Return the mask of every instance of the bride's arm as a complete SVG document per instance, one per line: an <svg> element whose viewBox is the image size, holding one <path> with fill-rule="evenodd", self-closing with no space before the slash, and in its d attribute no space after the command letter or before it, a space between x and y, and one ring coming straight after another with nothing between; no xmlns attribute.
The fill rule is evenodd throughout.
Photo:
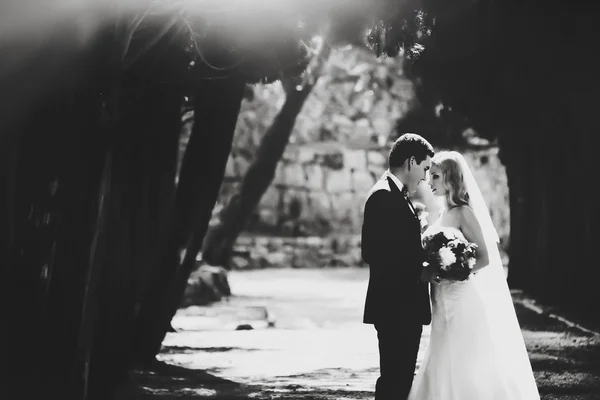
<svg viewBox="0 0 600 400"><path fill-rule="evenodd" d="M460 207L460 227L466 240L477 245L476 254L476 262L472 269L474 273L482 268L487 266L489 263L488 251L486 246L482 229L478 220L475 215L473 209L467 206Z"/></svg>

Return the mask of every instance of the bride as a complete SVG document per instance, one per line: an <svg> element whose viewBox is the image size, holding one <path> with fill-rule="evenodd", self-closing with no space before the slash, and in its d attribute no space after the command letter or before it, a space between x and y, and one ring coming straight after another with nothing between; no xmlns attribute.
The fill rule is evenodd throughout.
<svg viewBox="0 0 600 400"><path fill-rule="evenodd" d="M477 258L471 277L465 281L439 280L432 284L432 318L430 342L425 354L423 362L416 375L408 400L539 400L540 398L505 276L497 245L498 235L492 223L487 207L470 169L461 154L454 151L442 151L433 156L430 174L430 186L433 194L446 200L439 216L429 229L448 227L459 229L468 241L477 244Z"/></svg>

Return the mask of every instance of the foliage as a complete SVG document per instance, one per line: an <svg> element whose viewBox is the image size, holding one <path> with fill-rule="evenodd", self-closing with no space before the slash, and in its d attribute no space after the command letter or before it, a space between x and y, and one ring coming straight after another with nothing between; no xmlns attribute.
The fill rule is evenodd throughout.
<svg viewBox="0 0 600 400"><path fill-rule="evenodd" d="M428 34L419 36L415 27L409 28L406 35L375 35L374 50L389 49L407 52L412 48L419 47L418 57L406 58L406 73L417 83L426 97L433 100L427 107L441 103L482 136L499 143L501 159L506 168L510 190L511 228L509 282L550 303L581 309L598 301L598 292L589 279L581 280L581 276L598 276L598 270L590 266L594 264L593 243L597 243L597 207L584 195L578 211L587 218L574 218L571 211L572 193L557 189L559 183L575 188L587 184L580 171L594 168L592 158L587 155L598 128L596 112L600 82L597 78L600 61L593 50L600 39L600 32L593 28L600 15L589 3L556 1L502 1L486 0L466 1L423 0L412 2L415 9L428 14ZM397 32L408 26L404 17L391 13L379 23L388 31ZM568 248L579 248L575 261ZM571 266L571 274L564 275L565 264Z"/></svg>
<svg viewBox="0 0 600 400"><path fill-rule="evenodd" d="M564 101L553 96L554 84L578 69L578 73L591 74L595 63L588 63L591 55L586 49L596 41L598 34L590 29L592 15L580 3L544 2L542 14L535 1L522 2L482 0L475 1L413 0L408 7L417 11L407 14L396 8L377 23L370 33L370 45L378 55L395 56L405 54L407 76L419 85L420 97L430 99L424 102L428 108L440 103L457 115L456 119L466 118L464 124L473 128L481 135L493 139L501 135L510 135L513 126L525 123L525 119L540 117L556 101ZM558 28L563 21L579 21L576 40L565 30ZM586 65L582 68L576 68L572 61L573 56L577 57L577 65ZM570 50L561 54L556 51L561 48Z"/></svg>

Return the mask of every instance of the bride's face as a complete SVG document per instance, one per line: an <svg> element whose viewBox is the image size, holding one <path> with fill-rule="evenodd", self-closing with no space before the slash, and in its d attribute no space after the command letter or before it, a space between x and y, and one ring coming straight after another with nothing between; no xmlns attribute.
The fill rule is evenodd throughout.
<svg viewBox="0 0 600 400"><path fill-rule="evenodd" d="M429 184L431 188L433 194L437 196L443 196L447 194L447 190L443 184L443 176L442 172L438 166L432 165L430 172L430 177Z"/></svg>

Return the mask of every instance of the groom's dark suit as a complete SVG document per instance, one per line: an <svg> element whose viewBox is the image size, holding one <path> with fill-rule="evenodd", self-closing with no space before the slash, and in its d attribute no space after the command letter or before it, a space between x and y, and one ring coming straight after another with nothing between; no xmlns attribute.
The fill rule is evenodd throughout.
<svg viewBox="0 0 600 400"><path fill-rule="evenodd" d="M420 281L424 252L421 245L420 224L411 207L410 201L401 191L390 176L384 176L372 188L365 205L361 244L362 258L369 265L370 275L364 313L364 323L374 324L378 334L380 361L380 375L376 385L375 400L404 400L408 395L413 379L422 326L431 323L431 311L427 284Z"/></svg>

